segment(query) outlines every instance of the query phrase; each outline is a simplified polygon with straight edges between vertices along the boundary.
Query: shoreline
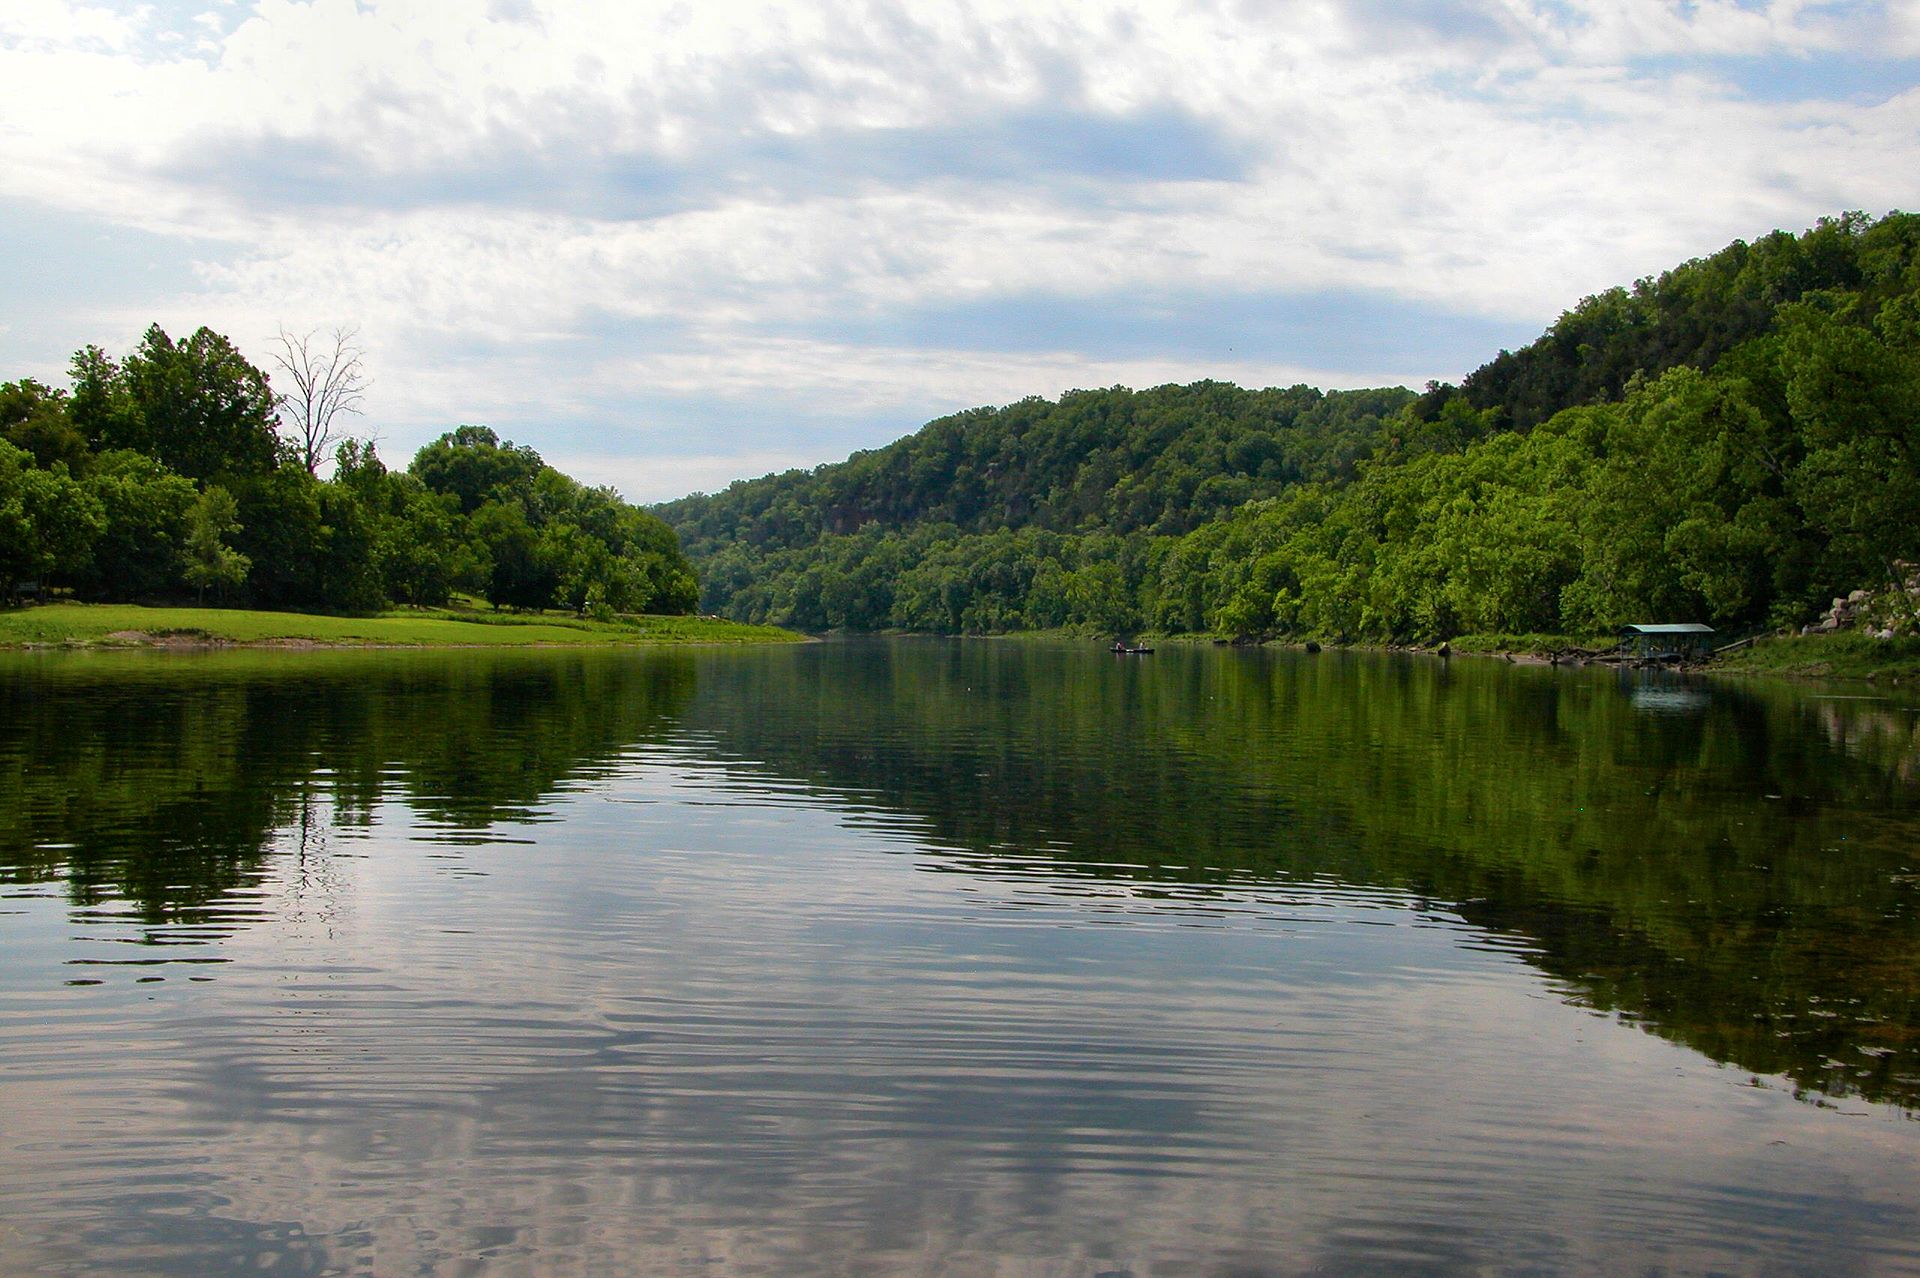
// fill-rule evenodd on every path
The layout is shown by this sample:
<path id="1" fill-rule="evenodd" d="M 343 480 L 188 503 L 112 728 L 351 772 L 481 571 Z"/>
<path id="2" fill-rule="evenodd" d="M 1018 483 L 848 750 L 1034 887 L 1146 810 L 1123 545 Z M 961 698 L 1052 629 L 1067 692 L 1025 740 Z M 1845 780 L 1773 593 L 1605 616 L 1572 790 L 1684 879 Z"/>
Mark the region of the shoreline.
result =
<path id="1" fill-rule="evenodd" d="M 623 648 L 738 647 L 818 642 L 804 635 L 797 639 L 744 640 L 640 637 L 629 639 L 585 640 L 577 642 L 545 641 L 492 643 L 472 642 L 425 642 L 316 640 L 293 637 L 241 640 L 213 637 L 163 635 L 123 640 L 74 640 L 39 642 L 0 643 L 0 653 L 198 653 L 226 651 L 332 652 L 540 651 L 601 650 Z"/>
<path id="2" fill-rule="evenodd" d="M 566 613 L 470 613 L 455 609 L 397 610 L 367 618 L 256 610 L 61 602 L 0 611 L 0 652 L 202 652 L 232 650 L 296 652 L 731 646 L 820 642 L 817 636 L 708 616 L 633 616 L 608 622 Z M 1508 664 L 1589 669 L 1594 666 L 1719 677 L 1839 680 L 1894 687 L 1920 679 L 1920 639 L 1875 640 L 1857 633 L 1766 636 L 1718 660 L 1669 662 L 1615 658 L 1599 650 L 1603 639 L 1550 635 L 1462 635 L 1443 645 L 1320 642 L 1299 638 L 1233 641 L 1210 635 L 1142 632 L 1136 638 L 1171 645 L 1371 652 L 1503 660 Z M 1046 631 L 1019 631 L 957 638 L 1107 643 L 1112 636 Z"/>
<path id="3" fill-rule="evenodd" d="M 1920 639 L 1875 640 L 1856 632 L 1769 635 L 1760 637 L 1736 652 L 1713 660 L 1664 662 L 1640 658 L 1616 658 L 1596 651 L 1600 640 L 1583 644 L 1568 636 L 1459 636 L 1450 641 L 1447 657 L 1440 657 L 1438 644 L 1347 643 L 1291 638 L 1233 640 L 1211 635 L 1140 631 L 1138 639 L 1168 645 L 1389 653 L 1450 659 L 1454 657 L 1505 661 L 1509 664 L 1557 668 L 1649 670 L 1716 677 L 1781 678 L 1800 682 L 1845 681 L 1892 687 L 1920 682 Z M 1052 631 L 1023 631 L 968 637 L 1111 643 L 1112 635 L 1086 635 Z M 1488 642 L 1517 639 L 1562 640 L 1562 646 Z"/>
<path id="4" fill-rule="evenodd" d="M 1857 636 L 1779 635 L 1764 637 L 1730 657 L 1706 660 L 1661 661 L 1643 658 L 1617 658 L 1559 654 L 1549 649 L 1513 647 L 1452 647 L 1446 658 L 1504 659 L 1509 664 L 1577 669 L 1606 668 L 1718 677 L 1775 678 L 1806 682 L 1835 680 L 1893 686 L 1920 679 L 1920 644 L 1910 640 L 1898 647 Z M 1437 647 L 1352 644 L 1330 647 L 1439 657 Z M 1270 645 L 1303 648 L 1304 641 L 1284 641 Z"/>
<path id="5" fill-rule="evenodd" d="M 807 637 L 788 631 L 700 616 L 631 616 L 615 620 L 596 620 L 569 614 L 463 614 L 450 610 L 399 611 L 360 617 L 253 610 L 108 604 L 56 603 L 0 612 L 0 651 L 193 652 L 233 649 L 292 651 L 534 649 L 761 645 L 806 642 Z"/>

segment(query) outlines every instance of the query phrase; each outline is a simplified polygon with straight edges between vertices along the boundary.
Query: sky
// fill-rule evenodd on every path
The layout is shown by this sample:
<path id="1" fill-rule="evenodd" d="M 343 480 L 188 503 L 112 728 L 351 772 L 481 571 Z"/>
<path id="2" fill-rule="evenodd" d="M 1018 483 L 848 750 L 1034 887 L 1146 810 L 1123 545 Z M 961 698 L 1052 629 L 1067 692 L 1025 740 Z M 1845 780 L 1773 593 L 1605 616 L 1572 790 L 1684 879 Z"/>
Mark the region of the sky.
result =
<path id="1" fill-rule="evenodd" d="M 405 0 L 195 0 L 146 3 L 9 0 L 0 8 L 0 376 L 65 385 L 72 352 L 90 343 L 124 355 L 154 322 L 176 336 L 210 325 L 266 369 L 276 333 L 356 327 L 370 384 L 352 433 L 375 439 L 391 465 L 457 424 L 485 424 L 577 477 L 650 502 L 883 444 L 946 412 L 1079 388 L 1218 380 L 1332 388 L 1455 380 L 1503 348 L 1522 346 L 1580 298 L 1747 239 L 1849 210 L 1912 208 L 1920 162 L 1920 0 L 1838 3 L 1815 0 L 1176 0 L 1097 4 L 1051 0 Z"/>

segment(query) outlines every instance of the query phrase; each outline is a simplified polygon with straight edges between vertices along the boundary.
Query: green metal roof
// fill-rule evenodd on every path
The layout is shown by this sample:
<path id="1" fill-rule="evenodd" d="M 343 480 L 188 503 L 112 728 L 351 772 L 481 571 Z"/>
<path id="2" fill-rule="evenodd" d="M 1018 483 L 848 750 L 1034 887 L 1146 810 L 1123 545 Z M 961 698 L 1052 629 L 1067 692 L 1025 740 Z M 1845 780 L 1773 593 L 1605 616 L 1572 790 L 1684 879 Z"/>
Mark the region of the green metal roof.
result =
<path id="1" fill-rule="evenodd" d="M 1712 627 L 1698 623 L 1681 623 L 1677 624 L 1634 624 L 1623 627 L 1623 633 L 1654 635 L 1709 634 L 1715 633 Z"/>

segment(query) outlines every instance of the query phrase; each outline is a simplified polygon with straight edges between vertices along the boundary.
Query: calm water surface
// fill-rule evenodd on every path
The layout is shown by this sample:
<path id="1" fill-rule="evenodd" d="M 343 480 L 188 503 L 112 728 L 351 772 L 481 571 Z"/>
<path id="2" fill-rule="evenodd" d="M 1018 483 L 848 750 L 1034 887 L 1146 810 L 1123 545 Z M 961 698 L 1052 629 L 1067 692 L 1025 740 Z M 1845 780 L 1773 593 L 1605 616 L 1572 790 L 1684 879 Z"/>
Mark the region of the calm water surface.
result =
<path id="1" fill-rule="evenodd" d="M 1920 1274 L 1920 704 L 1899 698 L 1380 656 L 1179 650 L 1121 661 L 1087 646 L 922 641 L 667 653 L 0 655 L 0 1273 L 1207 1275 L 1402 1273 Z"/>

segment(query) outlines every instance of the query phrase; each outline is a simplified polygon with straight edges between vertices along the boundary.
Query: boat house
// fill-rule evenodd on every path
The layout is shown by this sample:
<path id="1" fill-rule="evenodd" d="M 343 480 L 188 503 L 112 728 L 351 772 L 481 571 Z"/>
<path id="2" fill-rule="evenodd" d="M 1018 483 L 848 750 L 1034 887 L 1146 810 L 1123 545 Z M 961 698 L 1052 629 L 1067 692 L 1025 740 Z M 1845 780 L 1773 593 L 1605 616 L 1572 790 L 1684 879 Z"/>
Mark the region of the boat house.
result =
<path id="1" fill-rule="evenodd" d="M 1712 627 L 1697 623 L 1674 624 L 1639 624 L 1624 626 L 1621 631 L 1621 649 L 1635 657 L 1653 660 L 1700 659 L 1711 654 L 1714 631 Z"/>

